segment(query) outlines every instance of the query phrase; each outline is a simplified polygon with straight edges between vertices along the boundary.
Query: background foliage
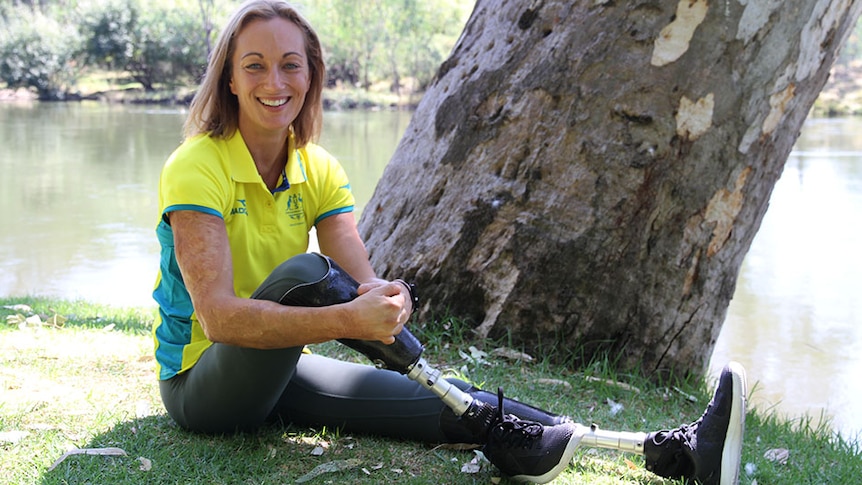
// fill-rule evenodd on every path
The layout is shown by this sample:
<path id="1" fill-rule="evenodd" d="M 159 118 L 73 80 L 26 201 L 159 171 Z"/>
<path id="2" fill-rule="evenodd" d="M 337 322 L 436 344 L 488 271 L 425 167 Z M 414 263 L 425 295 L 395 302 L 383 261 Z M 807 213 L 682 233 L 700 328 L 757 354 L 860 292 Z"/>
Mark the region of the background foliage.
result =
<path id="1" fill-rule="evenodd" d="M 78 80 L 96 70 L 106 70 L 127 76 L 147 90 L 196 84 L 204 70 L 208 52 L 227 16 L 241 2 L 225 0 L 14 0 L 0 3 L 0 82 L 11 88 L 33 88 L 44 99 L 57 99 L 76 92 Z M 463 28 L 475 0 L 441 0 L 430 2 L 419 0 L 301 0 L 294 2 L 316 27 L 323 43 L 330 72 L 328 86 L 360 87 L 367 90 L 382 83 L 394 92 L 421 90 L 429 83 Z"/>

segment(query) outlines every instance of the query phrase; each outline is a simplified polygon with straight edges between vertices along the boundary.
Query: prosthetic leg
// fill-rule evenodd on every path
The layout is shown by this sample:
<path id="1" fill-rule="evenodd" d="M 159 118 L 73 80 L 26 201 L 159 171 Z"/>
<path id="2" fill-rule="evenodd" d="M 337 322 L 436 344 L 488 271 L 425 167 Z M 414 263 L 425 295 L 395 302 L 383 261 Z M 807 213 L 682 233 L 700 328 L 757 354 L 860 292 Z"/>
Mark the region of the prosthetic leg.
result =
<path id="1" fill-rule="evenodd" d="M 439 370 L 430 365 L 422 355 L 424 347 L 408 329 L 404 328 L 395 338 L 395 342 L 388 345 L 378 341 L 368 341 L 339 338 L 339 342 L 365 355 L 379 368 L 395 371 L 418 383 L 438 396 L 464 427 L 482 441 L 496 417 L 497 406 L 492 403 L 497 399 L 495 395 L 484 391 L 466 392 L 448 382 Z M 274 301 L 284 305 L 316 307 L 348 302 L 356 298 L 359 283 L 332 260 L 324 255 L 309 253 L 291 258 L 265 280 L 253 294 L 252 298 Z M 600 430 L 595 425 L 590 427 L 576 425 L 580 443 L 592 446 L 642 453 L 646 435 L 642 433 L 618 433 Z M 520 418 L 534 420 L 543 424 L 553 425 L 569 418 L 555 416 L 522 403 L 518 403 L 513 410 L 511 405 L 506 407 Z M 286 280 L 284 275 L 291 275 L 292 280 Z"/>
<path id="2" fill-rule="evenodd" d="M 687 477 L 694 478 L 702 484 L 736 484 L 741 455 L 741 446 L 745 412 L 745 389 L 744 370 L 737 364 L 730 364 L 724 371 L 713 399 L 703 416 L 694 423 L 671 430 L 652 433 L 605 431 L 595 425 L 585 426 L 516 401 L 506 404 L 507 410 L 517 418 L 548 426 L 569 422 L 574 429 L 566 438 L 567 456 L 549 472 L 539 476 L 527 476 L 526 481 L 542 483 L 553 478 L 564 467 L 576 447 L 583 445 L 645 455 L 648 469 L 659 475 L 672 478 Z M 367 356 L 377 367 L 401 373 L 437 395 L 453 413 L 457 422 L 471 433 L 477 444 L 485 443 L 491 429 L 501 421 L 504 403 L 501 391 L 498 395 L 498 404 L 494 406 L 494 395 L 480 390 L 466 392 L 450 383 L 421 356 L 425 348 L 405 327 L 390 346 L 378 341 L 343 339 L 339 342 Z M 294 306 L 324 306 L 348 302 L 356 298 L 359 284 L 330 258 L 319 254 L 309 253 L 290 258 L 274 271 L 253 294 L 252 298 L 263 299 Z"/>

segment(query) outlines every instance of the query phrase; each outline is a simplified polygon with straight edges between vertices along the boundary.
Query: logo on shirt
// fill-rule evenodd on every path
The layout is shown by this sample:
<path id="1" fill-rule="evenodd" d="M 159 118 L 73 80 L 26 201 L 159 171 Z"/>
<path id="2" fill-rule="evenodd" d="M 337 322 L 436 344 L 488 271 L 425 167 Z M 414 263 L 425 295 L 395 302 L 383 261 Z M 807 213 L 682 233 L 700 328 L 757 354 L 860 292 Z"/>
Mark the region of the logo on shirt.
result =
<path id="1" fill-rule="evenodd" d="M 291 194 L 287 199 L 285 212 L 291 220 L 304 220 L 304 214 L 302 206 L 302 202 L 303 202 L 301 194 Z"/>
<path id="2" fill-rule="evenodd" d="M 248 215 L 247 207 L 246 203 L 246 199 L 237 199 L 238 205 L 231 209 L 230 215 L 234 215 L 239 214 Z"/>

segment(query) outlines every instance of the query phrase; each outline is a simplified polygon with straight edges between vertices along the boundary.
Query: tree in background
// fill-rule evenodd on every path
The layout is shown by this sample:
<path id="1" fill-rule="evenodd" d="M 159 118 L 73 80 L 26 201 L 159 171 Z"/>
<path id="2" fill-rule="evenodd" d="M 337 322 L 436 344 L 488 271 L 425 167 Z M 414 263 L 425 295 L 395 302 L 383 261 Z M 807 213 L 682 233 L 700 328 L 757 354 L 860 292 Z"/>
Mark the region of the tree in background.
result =
<path id="1" fill-rule="evenodd" d="M 419 89 L 430 83 L 436 69 L 448 53 L 458 35 L 473 4 L 473 0 L 443 0 L 432 2 L 417 0 L 371 0 L 360 2 L 349 0 L 309 0 L 303 2 L 305 13 L 317 30 L 325 49 L 330 85 L 342 84 L 370 89 L 375 83 L 383 81 L 390 83 L 394 91 L 399 90 L 404 77 L 414 78 Z"/>
<path id="2" fill-rule="evenodd" d="M 235 0 L 12 0 L 12 3 L 0 2 L 0 46 L 13 51 L 34 42 L 41 45 L 40 53 L 62 58 L 67 65 L 61 67 L 49 57 L 46 62 L 38 57 L 28 58 L 26 64 L 39 66 L 40 73 L 29 81 L 22 77 L 23 71 L 10 69 L 2 80 L 10 86 L 54 85 L 48 78 L 73 75 L 64 87 L 74 83 L 74 76 L 85 70 L 100 69 L 127 74 L 148 90 L 181 84 L 194 86 L 202 73 L 212 40 L 216 36 L 223 17 L 237 6 Z M 370 0 L 363 2 L 348 0 L 297 0 L 298 4 L 318 29 L 327 55 L 330 87 L 338 84 L 369 89 L 381 83 L 389 83 L 393 91 L 400 92 L 406 79 L 411 79 L 413 89 L 421 89 L 428 84 L 460 32 L 474 0 L 441 0 L 430 2 L 415 0 Z M 41 39 L 40 32 L 32 32 L 32 22 L 23 19 L 38 14 L 64 28 L 49 28 L 53 37 L 58 32 L 68 36 L 72 26 L 80 26 L 74 38 L 58 42 Z M 79 69 L 68 69 L 73 64 Z"/>
<path id="3" fill-rule="evenodd" d="M 0 81 L 5 82 L 9 88 L 34 88 L 41 99 L 60 99 L 74 83 L 80 68 L 77 58 L 81 43 L 78 32 L 72 25 L 46 16 L 39 12 L 28 7 L 15 10 L 4 10 L 0 25 Z"/>
<path id="4" fill-rule="evenodd" d="M 173 86 L 193 82 L 201 75 L 206 63 L 207 47 L 211 30 L 208 26 L 209 17 L 204 18 L 202 27 L 197 11 L 191 12 L 187 8 L 151 6 L 142 9 L 136 0 L 119 0 L 103 4 L 93 3 L 89 11 L 82 15 L 81 31 L 85 39 L 85 57 L 89 64 L 103 67 L 107 69 L 125 71 L 148 91 L 154 90 L 157 85 Z M 207 14 L 207 10 L 201 8 L 200 13 Z"/>

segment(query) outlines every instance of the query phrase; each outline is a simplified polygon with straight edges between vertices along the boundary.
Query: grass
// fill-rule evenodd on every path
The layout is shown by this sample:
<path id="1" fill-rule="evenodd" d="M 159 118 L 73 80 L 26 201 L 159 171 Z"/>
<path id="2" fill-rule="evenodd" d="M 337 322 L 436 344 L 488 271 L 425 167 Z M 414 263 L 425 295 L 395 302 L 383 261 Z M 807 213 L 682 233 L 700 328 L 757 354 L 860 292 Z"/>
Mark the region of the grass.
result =
<path id="1" fill-rule="evenodd" d="M 149 329 L 154 309 L 123 309 L 85 303 L 26 298 L 0 300 L 0 484 L 96 484 L 181 483 L 246 484 L 301 483 L 316 467 L 327 466 L 334 470 L 311 479 L 307 483 L 342 483 L 477 484 L 500 483 L 493 467 L 484 463 L 476 473 L 462 473 L 462 466 L 472 461 L 476 453 L 375 437 L 345 434 L 336 429 L 314 429 L 272 425 L 252 434 L 206 436 L 181 431 L 165 413 L 157 392 Z M 659 387 L 638 376 L 617 373 L 606 359 L 576 370 L 540 358 L 529 363 L 476 353 L 462 323 L 449 319 L 413 327 L 415 335 L 429 347 L 425 355 L 429 362 L 491 390 L 503 385 L 508 394 L 544 408 L 572 415 L 582 423 L 599 423 L 606 429 L 645 431 L 675 426 L 698 417 L 710 398 L 704 383 L 678 382 Z M 741 484 L 855 483 L 862 472 L 862 457 L 858 446 L 834 436 L 826 423 L 809 419 L 785 420 L 752 409 L 748 415 Z M 616 452 L 581 448 L 574 462 L 554 483 L 569 484 L 673 484 L 644 471 L 642 457 Z M 125 456 L 71 455 L 49 471 L 49 467 L 69 449 L 119 448 Z M 358 361 L 365 358 L 335 343 L 314 347 L 315 352 Z M 787 461 L 766 459 L 767 451 L 789 449 Z M 3 307 L 26 303 L 33 311 Z M 611 403 L 622 404 L 622 410 L 614 414 Z M 496 346 L 487 341 L 483 347 L 488 352 Z"/>

